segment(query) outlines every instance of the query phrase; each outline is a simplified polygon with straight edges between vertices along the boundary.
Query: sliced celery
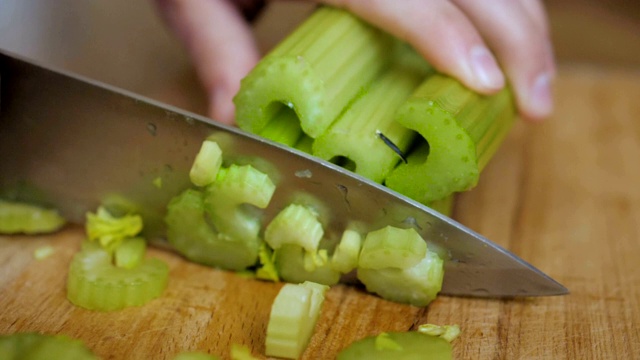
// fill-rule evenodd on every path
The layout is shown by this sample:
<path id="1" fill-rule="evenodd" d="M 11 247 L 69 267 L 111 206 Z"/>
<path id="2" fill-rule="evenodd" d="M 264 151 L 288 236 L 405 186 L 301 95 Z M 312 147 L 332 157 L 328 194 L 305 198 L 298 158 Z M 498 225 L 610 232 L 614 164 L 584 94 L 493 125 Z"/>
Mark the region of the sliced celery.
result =
<path id="1" fill-rule="evenodd" d="M 219 236 L 209 224 L 206 219 L 203 193 L 193 189 L 188 189 L 170 201 L 165 219 L 167 226 L 167 239 L 174 248 L 189 260 L 203 264 L 233 270 L 242 270 L 256 263 L 259 249 L 261 242 L 258 238 L 237 240 L 228 236 Z"/>
<path id="2" fill-rule="evenodd" d="M 395 113 L 427 75 L 431 69 L 425 61 L 407 45 L 398 43 L 398 50 L 393 62 L 349 108 L 332 124 L 330 128 L 314 141 L 312 154 L 321 158 L 339 163 L 346 159 L 353 164 L 353 171 L 380 184 L 388 174 L 402 158 L 415 136 L 415 132 L 393 121 Z"/>
<path id="3" fill-rule="evenodd" d="M 336 270 L 342 273 L 348 273 L 357 267 L 362 243 L 362 236 L 356 231 L 349 229 L 347 229 L 344 233 L 334 251 L 331 258 L 331 267 Z"/>
<path id="4" fill-rule="evenodd" d="M 278 273 L 283 280 L 293 283 L 301 283 L 305 281 L 309 281 L 325 285 L 333 285 L 338 283 L 341 275 L 339 271 L 334 270 L 327 258 L 315 253 L 308 253 L 301 246 L 289 244 L 285 244 L 275 251 L 275 263 Z M 312 265 L 305 264 L 305 260 L 315 256 L 316 260 Z"/>
<path id="5" fill-rule="evenodd" d="M 323 236 L 324 232 L 322 225 L 318 219 L 318 215 L 311 209 L 305 206 L 296 204 L 291 204 L 277 214 L 271 222 L 266 227 L 264 236 L 266 241 L 273 249 L 277 249 L 286 244 L 291 244 L 300 246 L 309 252 L 315 252 Z"/>
<path id="6" fill-rule="evenodd" d="M 136 237 L 138 238 L 132 238 L 126 239 L 114 250 L 114 257 L 116 266 L 129 269 L 134 268 L 142 262 L 146 251 L 146 241 L 142 238 Z"/>
<path id="7" fill-rule="evenodd" d="M 281 143 L 290 147 L 294 147 L 303 134 L 295 111 L 287 106 L 283 106 L 273 117 L 271 120 L 260 133 L 260 135 L 268 139 Z"/>
<path id="8" fill-rule="evenodd" d="M 236 120 L 241 129 L 260 134 L 274 116 L 284 106 L 292 108 L 296 113 L 303 131 L 308 135 L 315 138 L 322 134 L 349 104 L 388 64 L 392 55 L 393 38 L 360 20 L 346 11 L 328 7 L 322 7 L 317 10 L 297 29 L 286 38 L 251 71 L 249 75 L 242 80 L 240 89 L 234 100 L 236 107 Z"/>
<path id="9" fill-rule="evenodd" d="M 20 233 L 29 234 L 47 233 L 59 230 L 65 223 L 65 219 L 55 210 L 25 203 L 0 200 L 0 234 L 16 234 Z"/>
<path id="10" fill-rule="evenodd" d="M 27 332 L 25 333 L 16 333 L 5 335 L 0 335 L 0 359 L 5 360 L 48 360 L 52 359 L 85 360 L 97 360 L 98 358 L 85 345 L 82 341 L 63 335 L 52 335 Z"/>
<path id="11" fill-rule="evenodd" d="M 236 240 L 254 243 L 257 255 L 259 242 L 258 235 L 261 224 L 258 212 L 253 211 L 257 208 L 264 208 L 268 205 L 275 190 L 275 186 L 268 175 L 256 169 L 250 165 L 239 166 L 234 164 L 227 168 L 221 168 L 215 182 L 206 189 L 205 205 L 206 211 L 211 217 L 212 222 L 221 237 L 229 237 L 232 241 Z"/>
<path id="12" fill-rule="evenodd" d="M 362 249 L 360 253 L 358 267 L 368 269 L 379 269 L 386 268 L 407 269 L 414 266 L 424 259 L 427 250 L 427 246 L 425 241 L 413 228 L 405 229 L 389 226 L 368 233 L 365 238 Z"/>
<path id="13" fill-rule="evenodd" d="M 111 254 L 97 244 L 93 243 L 86 243 L 82 250 L 75 255 L 70 265 L 67 283 L 67 298 L 76 305 L 90 310 L 111 311 L 131 306 L 140 306 L 161 295 L 167 285 L 169 269 L 163 261 L 156 259 L 145 259 L 136 267 L 129 269 L 115 266 Z"/>
<path id="14" fill-rule="evenodd" d="M 418 332 L 428 335 L 440 337 L 447 341 L 447 342 L 451 342 L 459 336 L 461 331 L 459 325 L 443 325 L 443 326 L 431 324 L 423 324 L 418 326 Z"/>
<path id="15" fill-rule="evenodd" d="M 219 146 L 215 141 L 206 140 L 202 143 L 200 151 L 197 154 L 189 174 L 192 183 L 197 186 L 205 186 L 209 185 L 215 181 L 218 172 L 222 164 L 222 152 Z"/>
<path id="16" fill-rule="evenodd" d="M 120 217 L 113 216 L 105 207 L 99 207 L 96 213 L 87 213 L 86 218 L 86 230 L 88 238 L 93 241 L 97 240 L 104 248 L 113 251 L 124 239 L 134 237 L 139 234 L 143 227 L 143 222 L 141 216 L 137 215 L 124 215 Z"/>
<path id="17" fill-rule="evenodd" d="M 329 287 L 311 282 L 305 282 L 301 284 L 285 284 L 276 297 L 272 306 L 266 334 L 266 355 L 284 358 L 295 359 L 300 357 L 305 349 L 311 337 L 320 313 L 321 308 L 324 301 L 324 294 Z"/>
<path id="18" fill-rule="evenodd" d="M 448 360 L 452 359 L 452 347 L 448 342 L 440 338 L 419 333 L 414 331 L 408 332 L 390 332 L 381 337 L 381 335 L 368 337 L 353 343 L 339 353 L 336 360 L 363 360 L 367 359 L 386 360 Z M 383 344 L 392 344 L 386 346 Z"/>
<path id="19" fill-rule="evenodd" d="M 276 282 L 280 280 L 280 276 L 275 264 L 275 255 L 272 250 L 268 247 L 266 243 L 262 243 L 259 250 L 259 259 L 260 267 L 256 270 L 256 274 L 255 274 L 258 279 L 268 280 Z"/>
<path id="20" fill-rule="evenodd" d="M 503 139 L 515 120 L 514 111 L 509 89 L 505 89 L 497 95 L 481 96 L 466 88 L 454 79 L 438 74 L 428 78 L 399 110 L 396 118 L 399 123 L 418 132 L 422 137 L 407 158 L 407 163 L 399 164 L 384 181 L 387 186 L 409 197 L 426 204 L 445 198 L 452 193 L 467 190 L 476 185 L 481 170 Z"/>
<path id="21" fill-rule="evenodd" d="M 444 275 L 443 262 L 435 253 L 428 251 L 426 255 L 419 263 L 412 267 L 405 269 L 391 268 L 375 269 L 357 268 L 357 277 L 366 287 L 367 291 L 378 294 L 383 298 L 392 301 L 411 304 L 417 306 L 426 306 L 433 300 L 441 289 Z"/>

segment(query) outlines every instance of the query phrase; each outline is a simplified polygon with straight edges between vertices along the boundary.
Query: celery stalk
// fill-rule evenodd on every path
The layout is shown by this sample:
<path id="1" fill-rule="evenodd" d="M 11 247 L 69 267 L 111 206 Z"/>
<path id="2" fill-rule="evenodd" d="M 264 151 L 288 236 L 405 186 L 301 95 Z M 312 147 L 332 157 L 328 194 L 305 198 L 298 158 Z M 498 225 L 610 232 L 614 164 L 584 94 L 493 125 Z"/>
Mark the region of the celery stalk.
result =
<path id="1" fill-rule="evenodd" d="M 19 233 L 30 234 L 47 233 L 59 230 L 65 223 L 65 219 L 55 210 L 25 203 L 0 200 L 0 234 L 15 234 Z"/>
<path id="2" fill-rule="evenodd" d="M 318 219 L 318 215 L 312 210 L 306 206 L 295 204 L 291 204 L 277 214 L 271 222 L 267 226 L 264 234 L 265 240 L 273 249 L 277 249 L 286 244 L 298 245 L 303 248 L 308 252 L 315 252 L 324 234 L 323 226 Z"/>
<path id="3" fill-rule="evenodd" d="M 421 136 L 407 159 L 407 163 L 398 165 L 385 180 L 386 186 L 425 204 L 444 198 L 452 193 L 467 190 L 475 186 L 481 170 L 495 151 L 512 125 L 515 118 L 514 109 L 509 90 L 505 89 L 496 95 L 482 96 L 466 88 L 456 80 L 442 75 L 435 75 L 430 77 L 422 84 L 399 110 L 396 118 L 399 123 L 418 132 Z"/>
<path id="4" fill-rule="evenodd" d="M 193 184 L 197 186 L 205 186 L 209 185 L 215 181 L 218 172 L 222 164 L 222 152 L 219 146 L 215 141 L 204 140 L 199 151 L 190 170 L 190 179 Z"/>
<path id="5" fill-rule="evenodd" d="M 129 269 L 134 268 L 142 262 L 146 251 L 146 241 L 142 238 L 132 238 L 126 239 L 114 250 L 114 258 L 116 266 Z"/>
<path id="6" fill-rule="evenodd" d="M 316 262 L 309 266 L 311 264 L 305 264 L 305 255 L 307 255 L 306 259 L 313 257 L 314 253 L 310 256 L 303 248 L 297 245 L 285 244 L 275 251 L 275 265 L 281 278 L 285 281 L 293 283 L 301 283 L 305 281 L 309 281 L 325 285 L 333 285 L 338 283 L 341 275 L 339 271 L 334 270 L 327 258 L 317 254 Z"/>
<path id="7" fill-rule="evenodd" d="M 302 130 L 300 127 L 297 116 L 294 110 L 285 105 L 276 113 L 272 119 L 263 129 L 260 133 L 261 136 L 266 138 L 283 144 L 290 147 L 295 147 L 302 134 Z"/>
<path id="8" fill-rule="evenodd" d="M 355 342 L 351 344 L 340 352 L 337 357 L 337 360 L 363 360 L 368 359 L 391 360 L 411 360 L 415 359 L 432 360 L 452 360 L 452 347 L 448 342 L 441 338 L 427 335 L 414 331 L 408 332 L 395 332 L 383 333 L 377 336 L 371 336 Z"/>
<path id="9" fill-rule="evenodd" d="M 343 10 L 327 7 L 321 7 L 312 14 L 310 18 L 284 40 L 269 54 L 242 80 L 240 89 L 234 100 L 236 107 L 236 121 L 241 129 L 260 134 L 274 116 L 285 106 L 293 109 L 298 117 L 301 129 L 310 137 L 315 138 L 322 134 L 349 104 L 388 64 L 392 55 L 393 38 Z"/>
<path id="10" fill-rule="evenodd" d="M 398 43 L 396 54 L 392 63 L 350 107 L 333 123 L 329 129 L 317 138 L 313 144 L 313 155 L 339 164 L 345 161 L 353 166 L 349 169 L 380 184 L 388 174 L 402 158 L 415 136 L 415 132 L 394 121 L 394 114 L 431 70 L 428 64 L 414 51 L 404 44 Z"/>
<path id="11" fill-rule="evenodd" d="M 424 258 L 427 251 L 426 241 L 412 228 L 404 229 L 388 226 L 375 231 L 369 232 L 366 236 L 360 253 L 358 266 L 359 268 L 374 269 L 390 268 L 405 269 L 410 268 L 416 265 Z"/>
<path id="12" fill-rule="evenodd" d="M 7 335 L 0 335 L 0 359 L 7 360 L 17 360 L 21 359 L 38 360 L 61 359 L 80 360 L 96 360 L 99 358 L 80 340 L 74 339 L 64 335 L 54 335 L 26 332 L 24 333 L 15 333 Z"/>
<path id="13" fill-rule="evenodd" d="M 342 273 L 348 273 L 357 267 L 362 244 L 362 236 L 356 230 L 347 229 L 343 234 L 331 257 L 331 267 L 336 270 Z"/>

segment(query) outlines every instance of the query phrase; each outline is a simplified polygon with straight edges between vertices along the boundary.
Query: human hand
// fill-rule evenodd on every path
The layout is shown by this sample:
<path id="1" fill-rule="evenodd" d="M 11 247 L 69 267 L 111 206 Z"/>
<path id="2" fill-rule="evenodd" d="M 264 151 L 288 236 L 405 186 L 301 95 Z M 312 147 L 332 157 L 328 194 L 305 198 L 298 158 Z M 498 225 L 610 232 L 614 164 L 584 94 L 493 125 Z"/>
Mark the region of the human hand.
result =
<path id="1" fill-rule="evenodd" d="M 550 115 L 553 107 L 552 88 L 555 68 L 546 15 L 541 0 L 409 0 L 316 0 L 329 5 L 345 9 L 414 46 L 419 53 L 439 71 L 454 77 L 470 88 L 484 94 L 496 93 L 508 82 L 513 89 L 520 114 L 526 119 L 540 120 Z M 224 123 L 232 124 L 234 117 L 233 97 L 239 89 L 240 81 L 259 60 L 260 56 L 248 24 L 240 12 L 259 2 L 255 0 L 156 0 L 167 21 L 186 45 L 210 100 L 209 116 Z"/>

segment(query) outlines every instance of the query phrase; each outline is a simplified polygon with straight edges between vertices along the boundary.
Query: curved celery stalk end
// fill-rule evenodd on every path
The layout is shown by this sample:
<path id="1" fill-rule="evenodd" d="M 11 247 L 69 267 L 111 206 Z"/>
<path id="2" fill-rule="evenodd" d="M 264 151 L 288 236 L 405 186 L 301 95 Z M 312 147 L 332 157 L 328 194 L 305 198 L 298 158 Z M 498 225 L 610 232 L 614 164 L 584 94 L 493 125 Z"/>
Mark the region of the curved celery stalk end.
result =
<path id="1" fill-rule="evenodd" d="M 433 201 L 443 199 L 452 193 L 468 190 L 477 184 L 479 176 L 475 144 L 465 129 L 460 126 L 454 117 L 437 103 L 432 101 L 413 101 L 409 100 L 398 112 L 397 121 L 403 125 L 418 132 L 426 141 L 409 155 L 407 162 L 399 165 L 386 179 L 385 183 L 388 187 L 417 201 L 427 204 Z"/>

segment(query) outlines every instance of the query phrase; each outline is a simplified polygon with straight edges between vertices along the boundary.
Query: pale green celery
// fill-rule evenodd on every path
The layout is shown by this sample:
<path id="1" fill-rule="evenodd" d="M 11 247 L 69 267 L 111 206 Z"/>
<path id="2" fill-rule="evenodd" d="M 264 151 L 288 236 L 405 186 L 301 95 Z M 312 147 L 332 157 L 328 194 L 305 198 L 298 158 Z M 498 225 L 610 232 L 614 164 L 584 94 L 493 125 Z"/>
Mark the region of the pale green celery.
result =
<path id="1" fill-rule="evenodd" d="M 314 139 L 308 136 L 303 134 L 297 142 L 295 146 L 295 148 L 308 154 L 312 154 L 312 148 L 314 140 Z"/>
<path id="2" fill-rule="evenodd" d="M 393 38 L 387 34 L 365 23 L 346 11 L 328 7 L 322 7 L 317 10 L 270 53 L 242 80 L 240 89 L 234 100 L 236 107 L 236 120 L 240 128 L 250 132 L 260 134 L 282 107 L 291 107 L 298 117 L 301 129 L 310 137 L 315 138 L 322 134 L 350 103 L 389 63 L 392 56 Z"/>
<path id="3" fill-rule="evenodd" d="M 215 141 L 204 140 L 199 151 L 190 170 L 189 176 L 191 181 L 194 185 L 202 187 L 207 186 L 214 182 L 216 179 L 217 174 L 222 164 L 222 152 L 219 146 Z"/>
<path id="4" fill-rule="evenodd" d="M 457 338 L 460 334 L 460 329 L 459 325 L 441 325 L 443 326 L 432 324 L 423 324 L 418 327 L 417 331 L 424 334 L 443 338 L 446 342 L 451 342 Z"/>
<path id="5" fill-rule="evenodd" d="M 287 106 L 283 106 L 274 116 L 270 122 L 265 126 L 259 134 L 263 137 L 280 143 L 290 147 L 294 147 L 303 134 L 295 111 Z"/>
<path id="6" fill-rule="evenodd" d="M 327 258 L 319 254 L 312 266 L 305 264 L 305 258 L 308 258 L 308 252 L 298 245 L 285 244 L 275 251 L 275 265 L 281 278 L 285 281 L 293 283 L 301 283 L 305 281 L 310 281 L 326 285 L 333 285 L 338 283 L 341 275 L 339 271 L 334 270 Z M 312 253 L 314 256 L 318 253 Z M 324 257 L 324 261 L 320 260 Z"/>
<path id="7" fill-rule="evenodd" d="M 226 168 L 221 168 L 215 182 L 206 188 L 205 208 L 220 237 L 229 237 L 231 241 L 242 241 L 254 243 L 257 255 L 258 246 L 260 242 L 258 236 L 261 225 L 260 215 L 256 208 L 263 209 L 268 205 L 275 190 L 275 186 L 268 175 L 249 165 L 239 166 L 234 164 Z"/>
<path id="8" fill-rule="evenodd" d="M 370 359 L 383 360 L 412 360 L 416 359 L 427 360 L 451 360 L 453 356 L 452 347 L 450 343 L 441 338 L 427 335 L 414 331 L 407 332 L 395 332 L 383 333 L 386 335 L 371 336 L 355 342 L 339 352 L 336 360 L 366 360 Z"/>
<path id="9" fill-rule="evenodd" d="M 17 233 L 29 234 L 48 233 L 57 231 L 65 224 L 65 220 L 56 210 L 48 209 L 35 205 L 18 202 L 0 200 L 0 234 L 19 234 Z"/>
<path id="10" fill-rule="evenodd" d="M 143 238 L 138 237 L 134 238 L 129 238 L 122 241 L 119 246 L 114 249 L 114 258 L 116 266 L 129 269 L 134 268 L 142 262 L 146 251 L 146 242 Z"/>
<path id="11" fill-rule="evenodd" d="M 315 252 L 318 248 L 321 239 L 323 238 L 324 232 L 322 225 L 318 219 L 318 215 L 311 209 L 305 206 L 296 204 L 291 204 L 277 214 L 267 226 L 264 233 L 264 238 L 270 247 L 277 250 L 283 245 L 288 244 L 297 245 L 303 248 L 308 252 Z"/>
<path id="12" fill-rule="evenodd" d="M 95 214 L 90 212 L 86 214 L 86 231 L 89 240 L 99 242 L 101 246 L 112 252 L 124 239 L 134 237 L 140 233 L 143 227 L 143 222 L 141 216 L 137 215 L 124 215 L 120 217 L 113 216 L 105 207 L 99 207 Z"/>
<path id="13" fill-rule="evenodd" d="M 331 267 L 335 270 L 345 274 L 348 273 L 357 267 L 362 243 L 362 237 L 359 232 L 347 228 L 343 234 L 331 257 Z"/>
<path id="14" fill-rule="evenodd" d="M 321 135 L 313 142 L 312 155 L 340 164 L 346 160 L 354 172 L 379 183 L 383 181 L 388 174 L 402 158 L 403 154 L 407 151 L 415 136 L 415 132 L 397 123 L 394 119 L 395 113 L 432 69 L 416 52 L 404 44 L 398 43 L 396 56 L 391 64 L 343 114 Z"/>
<path id="15" fill-rule="evenodd" d="M 253 265 L 257 262 L 259 248 L 262 242 L 259 238 L 237 240 L 228 236 L 221 236 L 211 227 L 206 219 L 204 200 L 204 194 L 198 190 L 188 189 L 171 200 L 168 206 L 165 221 L 167 225 L 167 239 L 177 251 L 190 260 L 201 264 L 233 270 L 243 270 Z"/>
<path id="16" fill-rule="evenodd" d="M 407 303 L 416 306 L 427 306 L 436 296 L 441 289 L 443 280 L 444 273 L 443 262 L 435 252 L 427 251 L 426 255 L 419 263 L 412 267 L 405 269 L 391 268 L 375 269 L 357 268 L 357 277 L 365 286 L 367 291 L 378 294 L 383 298 L 388 300 L 403 303 Z"/>
<path id="17" fill-rule="evenodd" d="M 236 344 L 235 343 L 231 345 L 231 347 L 230 356 L 232 360 L 258 360 L 258 358 L 253 356 L 250 350 L 247 346 Z"/>
<path id="18" fill-rule="evenodd" d="M 442 199 L 453 193 L 468 190 L 476 185 L 482 168 L 493 154 L 511 127 L 515 119 L 510 93 L 507 89 L 496 95 L 482 96 L 466 88 L 455 79 L 438 74 L 429 77 L 399 109 L 396 119 L 402 125 L 416 131 L 421 135 L 407 159 L 407 163 L 400 163 L 385 180 L 385 184 L 390 188 L 415 200 L 426 204 Z"/>
<path id="19" fill-rule="evenodd" d="M 311 282 L 305 282 L 301 284 L 285 284 L 276 297 L 272 306 L 266 334 L 265 347 L 267 356 L 271 356 L 292 359 L 297 359 L 302 355 L 313 333 L 324 299 L 324 295 L 328 287 L 323 285 Z"/>
<path id="20" fill-rule="evenodd" d="M 262 243 L 259 250 L 259 259 L 260 267 L 256 271 L 255 276 L 259 279 L 268 280 L 276 282 L 280 281 L 280 276 L 275 264 L 275 255 L 272 249 L 268 247 L 266 243 Z"/>
<path id="21" fill-rule="evenodd" d="M 408 269 L 420 263 L 424 258 L 427 251 L 427 246 L 425 241 L 413 228 L 405 229 L 389 226 L 370 232 L 366 236 L 359 257 L 358 267 L 365 269 L 381 269 L 385 268 Z"/>
<path id="22" fill-rule="evenodd" d="M 130 269 L 114 266 L 112 255 L 96 243 L 86 243 L 80 252 L 75 254 L 70 266 L 67 281 L 67 297 L 73 304 L 90 310 L 109 311 L 118 310 L 126 307 L 142 305 L 160 296 L 167 284 L 169 271 L 167 264 L 160 260 L 151 258 L 145 259 L 136 267 Z"/>
<path id="23" fill-rule="evenodd" d="M 431 208 L 437 211 L 446 216 L 452 217 L 455 204 L 456 197 L 454 193 L 442 199 L 433 201 L 427 204 Z"/>
<path id="24" fill-rule="evenodd" d="M 44 360 L 57 359 L 80 360 L 95 360 L 100 359 L 80 340 L 71 338 L 65 335 L 53 335 L 30 332 L 23 332 L 4 335 L 0 335 L 0 359 L 7 360 Z"/>

